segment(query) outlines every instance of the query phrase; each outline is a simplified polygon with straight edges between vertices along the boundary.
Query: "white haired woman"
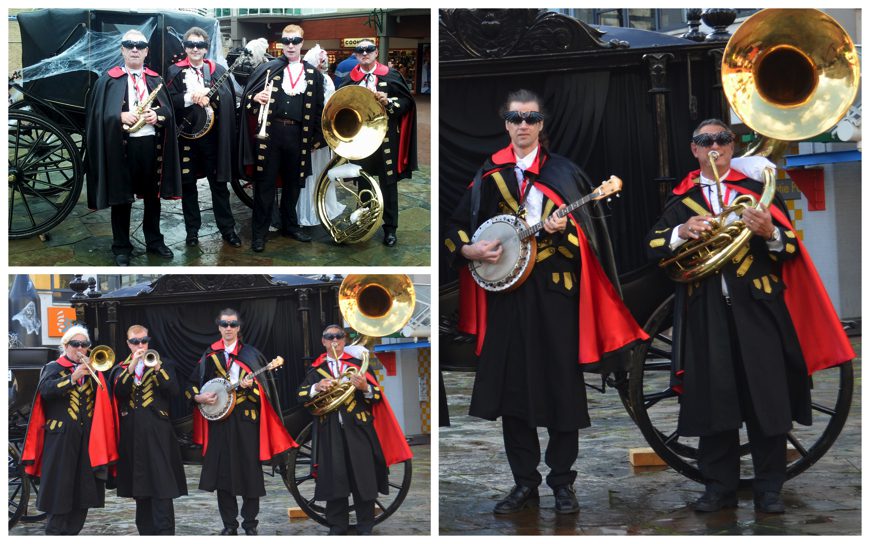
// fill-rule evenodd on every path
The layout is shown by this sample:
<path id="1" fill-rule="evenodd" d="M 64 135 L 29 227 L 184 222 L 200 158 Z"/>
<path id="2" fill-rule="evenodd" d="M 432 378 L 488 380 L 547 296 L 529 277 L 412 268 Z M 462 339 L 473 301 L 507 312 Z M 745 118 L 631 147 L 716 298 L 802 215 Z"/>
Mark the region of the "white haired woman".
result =
<path id="1" fill-rule="evenodd" d="M 22 460 L 28 474 L 40 478 L 41 485 L 36 508 L 47 513 L 46 535 L 77 535 L 85 523 L 89 507 L 104 507 L 105 485 L 109 465 L 117 460 L 116 433 L 111 403 L 102 374 L 96 371 L 96 380 L 85 365 L 91 342 L 86 328 L 76 325 L 67 330 L 61 339 L 60 354 L 57 360 L 49 362 L 42 370 L 29 422 Z"/>

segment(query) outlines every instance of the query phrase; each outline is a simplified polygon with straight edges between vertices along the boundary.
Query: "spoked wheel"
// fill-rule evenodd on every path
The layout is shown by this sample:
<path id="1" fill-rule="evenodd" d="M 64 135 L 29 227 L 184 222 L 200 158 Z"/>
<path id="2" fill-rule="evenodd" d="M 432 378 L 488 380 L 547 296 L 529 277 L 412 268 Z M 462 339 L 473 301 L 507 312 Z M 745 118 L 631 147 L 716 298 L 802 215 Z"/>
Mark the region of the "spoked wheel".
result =
<path id="1" fill-rule="evenodd" d="M 9 491 L 8 499 L 9 513 L 9 529 L 15 526 L 27 510 L 30 493 L 29 479 L 26 477 L 20 464 L 20 453 L 17 447 L 11 442 L 8 443 L 8 469 Z"/>
<path id="2" fill-rule="evenodd" d="M 323 525 L 327 525 L 325 514 L 326 501 L 314 501 L 315 479 L 311 474 L 312 462 L 312 443 L 311 438 L 312 424 L 308 423 L 295 439 L 301 446 L 290 451 L 287 468 L 284 472 L 284 483 L 302 510 L 312 519 Z M 389 495 L 381 495 L 376 499 L 375 512 L 375 525 L 379 524 L 395 512 L 404 500 L 410 488 L 412 476 L 412 460 L 407 460 L 389 467 Z M 353 498 L 349 496 L 351 517 L 351 527 L 355 527 L 355 511 L 353 505 Z"/>
<path id="3" fill-rule="evenodd" d="M 697 466 L 698 437 L 683 437 L 678 434 L 679 395 L 671 389 L 673 295 L 657 309 L 643 327 L 652 339 L 634 351 L 630 373 L 628 392 L 629 411 L 648 443 L 661 458 L 674 470 L 698 482 L 703 481 Z M 853 383 L 853 366 L 849 363 L 817 372 L 812 376 L 812 393 L 813 425 L 809 427 L 797 426 L 788 434 L 789 451 L 786 478 L 795 477 L 818 461 L 832 445 L 841 431 L 847 419 L 852 399 Z M 741 429 L 741 487 L 752 483 L 752 466 L 745 429 Z"/>
<path id="4" fill-rule="evenodd" d="M 9 238 L 13 239 L 29 237 L 46 232 L 61 223 L 69 214 L 77 203 L 83 184 L 83 167 L 77 144 L 56 124 L 38 114 L 23 110 L 9 110 L 8 151 L 9 155 Z"/>
<path id="5" fill-rule="evenodd" d="M 250 208 L 253 208 L 253 196 L 254 192 L 253 181 L 244 179 L 237 179 L 234 177 L 231 181 L 232 188 L 237 196 L 244 204 Z"/>

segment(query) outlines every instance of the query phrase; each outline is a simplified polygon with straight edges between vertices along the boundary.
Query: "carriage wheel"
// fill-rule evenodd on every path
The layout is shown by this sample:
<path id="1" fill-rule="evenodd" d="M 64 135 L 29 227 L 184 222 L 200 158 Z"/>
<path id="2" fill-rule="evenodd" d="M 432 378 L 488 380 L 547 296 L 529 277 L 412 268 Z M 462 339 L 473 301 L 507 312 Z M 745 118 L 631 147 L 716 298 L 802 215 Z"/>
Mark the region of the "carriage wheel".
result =
<path id="1" fill-rule="evenodd" d="M 284 483 L 302 510 L 312 519 L 325 526 L 327 525 L 325 514 L 326 501 L 315 501 L 314 496 L 315 481 L 311 473 L 312 450 L 311 435 L 312 424 L 308 423 L 295 439 L 301 446 L 290 451 L 287 467 L 283 475 Z M 375 502 L 375 525 L 379 524 L 396 511 L 404 500 L 409 490 L 412 477 L 412 463 L 410 459 L 389 467 L 389 482 L 390 494 L 386 495 L 380 494 Z M 351 527 L 355 528 L 353 502 L 350 496 Z"/>
<path id="2" fill-rule="evenodd" d="M 628 401 L 631 406 L 629 411 L 648 443 L 665 462 L 676 471 L 698 482 L 702 482 L 700 471 L 696 467 L 698 437 L 682 437 L 677 432 L 677 418 L 679 410 L 679 397 L 670 387 L 671 368 L 673 295 L 657 309 L 643 327 L 652 339 L 634 351 L 629 378 Z M 818 461 L 832 445 L 844 426 L 851 405 L 853 385 L 853 366 L 849 363 L 817 372 L 812 376 L 812 393 L 813 425 L 809 427 L 797 426 L 786 437 L 790 448 L 786 473 L 786 479 L 795 477 Z M 741 429 L 741 487 L 752 483 L 752 467 L 745 429 Z"/>
<path id="3" fill-rule="evenodd" d="M 20 463 L 20 453 L 17 447 L 11 442 L 8 443 L 8 455 L 9 493 L 8 497 L 9 511 L 9 529 L 12 529 L 18 522 L 27 510 L 30 492 L 29 480 L 24 473 Z"/>
<path id="4" fill-rule="evenodd" d="M 232 188 L 238 197 L 244 204 L 250 208 L 253 208 L 253 196 L 254 192 L 253 181 L 242 179 L 237 179 L 234 177 L 231 181 Z"/>
<path id="5" fill-rule="evenodd" d="M 9 239 L 29 237 L 46 232 L 61 223 L 69 214 L 77 203 L 83 185 L 83 167 L 78 148 L 69 136 L 55 123 L 37 114 L 22 110 L 10 110 L 9 115 L 8 148 L 9 152 Z"/>

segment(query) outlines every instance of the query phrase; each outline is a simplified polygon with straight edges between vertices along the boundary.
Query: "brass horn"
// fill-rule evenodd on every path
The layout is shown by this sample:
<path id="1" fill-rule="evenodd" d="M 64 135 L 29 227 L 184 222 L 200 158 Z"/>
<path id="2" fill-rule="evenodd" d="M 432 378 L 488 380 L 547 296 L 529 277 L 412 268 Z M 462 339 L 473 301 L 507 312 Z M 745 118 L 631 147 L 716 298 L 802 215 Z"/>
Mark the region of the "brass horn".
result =
<path id="1" fill-rule="evenodd" d="M 349 368 L 331 389 L 320 393 L 304 404 L 315 416 L 323 415 L 331 412 L 343 405 L 353 396 L 355 387 L 345 379 L 358 372 L 364 375 L 369 365 L 369 356 L 374 338 L 389 335 L 401 329 L 411 319 L 416 299 L 413 283 L 407 275 L 348 275 L 343 281 L 339 289 L 339 309 L 349 325 L 361 335 L 353 344 L 367 344 L 367 351 L 363 353 L 359 372 L 354 368 Z"/>
<path id="2" fill-rule="evenodd" d="M 109 370 L 114 365 L 115 359 L 115 354 L 111 347 L 104 345 L 100 345 L 93 348 L 89 356 L 88 364 L 90 368 L 102 372 Z"/>
<path id="3" fill-rule="evenodd" d="M 152 349 L 148 349 L 142 356 L 144 366 L 151 368 L 156 366 L 161 363 L 161 359 L 159 354 L 156 350 Z"/>
<path id="4" fill-rule="evenodd" d="M 765 9 L 748 18 L 733 34 L 724 50 L 721 70 L 723 90 L 731 107 L 746 125 L 763 137 L 746 155 L 775 156 L 790 141 L 804 140 L 832 128 L 846 113 L 856 97 L 860 75 L 857 51 L 849 36 L 837 22 L 822 12 L 812 9 Z M 715 273 L 738 253 L 753 235 L 740 219 L 729 224 L 725 220 L 732 212 L 740 217 L 747 207 L 769 206 L 776 192 L 773 168 L 764 168 L 764 186 L 759 201 L 748 195 L 739 196 L 711 222 L 711 230 L 677 248 L 674 256 L 659 263 L 675 281 L 686 283 L 700 280 Z M 709 156 L 717 184 L 721 181 L 715 166 L 715 157 Z M 800 31 L 811 27 L 812 32 Z"/>
<path id="5" fill-rule="evenodd" d="M 385 109 L 369 89 L 358 86 L 347 86 L 336 91 L 327 101 L 322 114 L 322 132 L 327 143 L 336 155 L 320 175 L 315 190 L 316 211 L 318 218 L 336 243 L 357 243 L 370 239 L 380 225 L 383 215 L 383 199 L 377 180 L 363 169 L 358 172 L 336 175 L 340 167 L 352 161 L 368 157 L 380 147 L 386 134 L 388 126 L 388 117 Z M 332 170 L 334 174 L 336 200 L 340 203 L 348 203 L 337 217 L 330 217 L 328 209 L 329 190 L 333 182 L 329 175 Z M 368 182 L 370 189 L 357 189 L 345 178 L 361 178 Z"/>

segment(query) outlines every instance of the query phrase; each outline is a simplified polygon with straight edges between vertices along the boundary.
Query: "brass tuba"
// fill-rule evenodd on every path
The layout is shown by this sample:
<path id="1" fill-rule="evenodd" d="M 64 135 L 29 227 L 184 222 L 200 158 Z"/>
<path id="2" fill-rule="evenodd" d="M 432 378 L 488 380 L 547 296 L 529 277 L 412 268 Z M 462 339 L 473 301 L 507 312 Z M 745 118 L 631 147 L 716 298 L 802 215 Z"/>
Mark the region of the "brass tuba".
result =
<path id="1" fill-rule="evenodd" d="M 368 182 L 370 189 L 357 189 L 342 176 L 335 179 L 335 190 L 339 202 L 347 204 L 341 214 L 334 218 L 330 218 L 327 208 L 328 191 L 333 182 L 328 174 L 334 168 L 356 160 L 368 157 L 380 147 L 387 132 L 388 120 L 386 111 L 370 90 L 359 86 L 346 86 L 336 91 L 325 104 L 321 121 L 324 138 L 336 155 L 320 175 L 315 190 L 316 211 L 318 218 L 336 243 L 355 243 L 365 241 L 372 237 L 382 221 L 384 202 L 377 180 L 362 169 L 352 177 L 361 178 Z"/>
<path id="2" fill-rule="evenodd" d="M 348 275 L 343 281 L 339 289 L 339 308 L 344 318 L 361 336 L 353 344 L 366 344 L 370 352 L 374 338 L 389 335 L 403 328 L 412 316 L 416 299 L 413 283 L 407 275 Z M 328 414 L 346 403 L 354 395 L 355 387 L 345 379 L 358 372 L 364 375 L 369 365 L 369 355 L 367 351 L 363 356 L 359 372 L 354 368 L 348 369 L 339 381 L 330 390 L 319 393 L 304 405 L 316 416 Z"/>
<path id="3" fill-rule="evenodd" d="M 749 17 L 735 32 L 726 45 L 721 68 L 723 90 L 730 105 L 746 125 L 763 137 L 746 155 L 775 156 L 791 141 L 808 139 L 835 126 L 852 104 L 858 91 L 860 72 L 856 48 L 845 30 L 829 16 L 815 9 L 765 9 Z M 748 195 L 738 197 L 711 222 L 712 229 L 697 239 L 687 241 L 678 248 L 674 256 L 659 263 L 673 280 L 685 283 L 697 281 L 715 273 L 738 253 L 753 235 L 739 218 L 747 207 L 769 206 L 776 192 L 773 168 L 765 168 L 763 176 L 764 187 L 759 201 Z M 738 214 L 738 220 L 728 224 L 725 219 L 732 213 Z M 714 157 L 709 157 L 718 183 Z"/>

